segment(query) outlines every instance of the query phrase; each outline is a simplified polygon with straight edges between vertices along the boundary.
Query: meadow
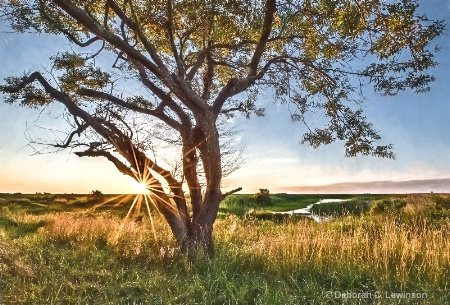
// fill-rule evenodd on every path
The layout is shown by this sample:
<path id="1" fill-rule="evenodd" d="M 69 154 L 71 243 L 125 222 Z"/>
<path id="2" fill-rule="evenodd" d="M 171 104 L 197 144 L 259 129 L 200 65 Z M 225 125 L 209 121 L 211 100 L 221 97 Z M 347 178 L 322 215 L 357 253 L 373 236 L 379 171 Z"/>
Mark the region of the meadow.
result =
<path id="1" fill-rule="evenodd" d="M 208 260 L 190 261 L 178 252 L 168 227 L 159 215 L 154 214 L 155 235 L 146 214 L 135 215 L 123 221 L 131 202 L 117 205 L 119 198 L 95 209 L 91 208 L 104 201 L 115 198 L 111 195 L 98 198 L 87 195 L 17 195 L 0 195 L 0 304 L 312 304 L 450 304 L 450 198 L 446 195 L 437 196 L 428 194 L 412 195 L 300 195 L 278 194 L 272 195 L 270 205 L 256 206 L 252 195 L 232 195 L 223 202 L 214 229 L 216 256 Z M 326 213 L 336 218 L 319 224 L 306 217 L 271 213 L 304 207 L 322 198 L 350 199 L 349 203 L 326 208 Z M 367 208 L 353 208 L 363 205 Z"/>

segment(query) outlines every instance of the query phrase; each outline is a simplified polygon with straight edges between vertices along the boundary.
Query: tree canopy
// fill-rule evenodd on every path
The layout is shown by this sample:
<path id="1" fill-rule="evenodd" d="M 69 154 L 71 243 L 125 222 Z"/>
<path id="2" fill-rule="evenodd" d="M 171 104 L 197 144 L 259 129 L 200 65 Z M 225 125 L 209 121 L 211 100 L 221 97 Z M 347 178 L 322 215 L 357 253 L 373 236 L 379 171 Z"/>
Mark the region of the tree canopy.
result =
<path id="1" fill-rule="evenodd" d="M 39 108 L 58 101 L 66 107 L 66 119 L 73 129 L 62 143 L 52 144 L 57 148 L 75 148 L 78 156 L 105 157 L 123 173 L 140 180 L 151 181 L 151 189 L 159 196 L 158 205 L 171 227 L 180 244 L 202 244 L 208 249 L 220 200 L 225 196 L 221 191 L 224 142 L 220 140 L 219 125 L 226 125 L 226 120 L 237 115 L 264 115 L 264 109 L 257 107 L 257 98 L 263 94 L 272 94 L 275 101 L 291 105 L 291 118 L 309 127 L 300 142 L 316 147 L 336 141 L 343 141 L 347 156 L 366 155 L 393 158 L 392 145 L 382 145 L 377 130 L 364 116 L 361 105 L 366 99 L 367 87 L 383 95 L 394 95 L 408 88 L 418 93 L 429 91 L 434 78 L 427 70 L 437 64 L 433 56 L 439 50 L 430 43 L 444 31 L 444 22 L 430 20 L 419 12 L 418 1 L 348 0 L 195 0 L 191 1 L 161 0 L 88 0 L 42 0 L 30 1 L 10 0 L 0 2 L 1 17 L 16 32 L 41 32 L 66 36 L 70 49 L 53 55 L 51 69 L 8 78 L 0 88 L 7 95 L 6 102 Z M 164 143 L 179 147 L 179 162 L 174 163 L 176 171 L 162 167 L 155 152 Z M 311 112 L 319 113 L 324 123 L 322 127 L 311 127 L 308 120 Z M 192 212 L 188 210 L 182 187 L 186 183 L 189 189 Z M 173 205 L 165 193 L 163 184 L 175 195 Z"/>

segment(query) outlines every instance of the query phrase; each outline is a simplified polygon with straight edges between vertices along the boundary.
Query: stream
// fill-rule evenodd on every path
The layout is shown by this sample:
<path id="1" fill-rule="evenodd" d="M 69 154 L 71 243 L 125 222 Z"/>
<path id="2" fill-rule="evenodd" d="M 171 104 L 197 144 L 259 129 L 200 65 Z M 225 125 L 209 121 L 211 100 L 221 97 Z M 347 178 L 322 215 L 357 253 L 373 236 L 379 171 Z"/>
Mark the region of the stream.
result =
<path id="1" fill-rule="evenodd" d="M 314 214 L 312 214 L 311 209 L 314 205 L 323 203 L 340 202 L 347 201 L 347 199 L 323 199 L 316 202 L 314 203 L 309 205 L 305 208 L 298 209 L 290 211 L 282 212 L 275 212 L 273 213 L 282 214 L 297 214 L 306 216 L 311 218 L 320 223 L 329 220 L 333 218 L 330 216 L 322 216 Z"/>

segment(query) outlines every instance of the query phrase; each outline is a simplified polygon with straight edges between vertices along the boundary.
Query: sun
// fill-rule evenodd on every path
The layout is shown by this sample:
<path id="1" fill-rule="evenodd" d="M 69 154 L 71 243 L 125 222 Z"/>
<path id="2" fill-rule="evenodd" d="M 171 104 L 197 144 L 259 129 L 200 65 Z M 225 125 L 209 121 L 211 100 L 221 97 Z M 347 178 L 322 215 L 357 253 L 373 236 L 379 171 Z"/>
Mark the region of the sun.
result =
<path id="1" fill-rule="evenodd" d="M 133 181 L 132 186 L 134 190 L 137 194 L 149 194 L 148 185 L 147 187 L 146 183 L 142 182 Z"/>

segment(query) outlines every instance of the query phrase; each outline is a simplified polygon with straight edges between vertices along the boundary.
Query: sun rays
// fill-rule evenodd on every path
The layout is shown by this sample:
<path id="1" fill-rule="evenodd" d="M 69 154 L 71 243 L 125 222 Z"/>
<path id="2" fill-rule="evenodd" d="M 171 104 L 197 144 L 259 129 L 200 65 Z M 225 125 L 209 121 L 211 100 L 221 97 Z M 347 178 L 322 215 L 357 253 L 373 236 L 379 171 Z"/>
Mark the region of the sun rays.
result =
<path id="1" fill-rule="evenodd" d="M 164 191 L 159 181 L 152 175 L 150 163 L 147 158 L 143 158 L 145 161 L 139 160 L 133 148 L 134 164 L 135 165 L 130 167 L 134 176 L 133 186 L 136 191 L 136 194 L 124 195 L 119 195 L 108 199 L 92 207 L 91 209 L 97 209 L 111 202 L 119 201 L 113 205 L 116 207 L 129 202 L 132 200 L 132 203 L 117 232 L 114 241 L 117 242 L 122 232 L 124 227 L 131 217 L 140 218 L 144 208 L 148 216 L 156 244 L 159 244 L 157 233 L 155 228 L 153 215 L 155 211 L 160 214 L 160 211 L 157 205 L 164 205 L 164 207 L 175 211 L 176 209 Z"/>

